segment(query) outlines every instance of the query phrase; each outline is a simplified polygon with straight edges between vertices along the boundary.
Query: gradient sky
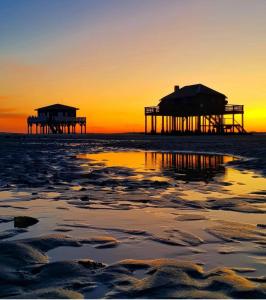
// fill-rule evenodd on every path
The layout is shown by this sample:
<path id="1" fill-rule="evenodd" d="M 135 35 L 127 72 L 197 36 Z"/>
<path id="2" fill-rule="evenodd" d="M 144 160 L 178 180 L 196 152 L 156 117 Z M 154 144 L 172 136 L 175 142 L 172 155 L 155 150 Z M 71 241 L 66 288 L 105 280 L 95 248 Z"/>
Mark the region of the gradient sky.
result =
<path id="1" fill-rule="evenodd" d="M 142 131 L 144 122 L 143 107 L 158 104 L 159 99 L 172 91 L 174 85 L 186 85 L 200 82 L 225 94 L 231 104 L 244 104 L 246 125 L 247 130 L 266 131 L 266 0 L 106 0 L 0 0 L 0 131 L 26 132 L 26 116 L 34 113 L 35 108 L 59 102 L 79 107 L 79 115 L 88 117 L 88 132 L 111 132 Z"/>

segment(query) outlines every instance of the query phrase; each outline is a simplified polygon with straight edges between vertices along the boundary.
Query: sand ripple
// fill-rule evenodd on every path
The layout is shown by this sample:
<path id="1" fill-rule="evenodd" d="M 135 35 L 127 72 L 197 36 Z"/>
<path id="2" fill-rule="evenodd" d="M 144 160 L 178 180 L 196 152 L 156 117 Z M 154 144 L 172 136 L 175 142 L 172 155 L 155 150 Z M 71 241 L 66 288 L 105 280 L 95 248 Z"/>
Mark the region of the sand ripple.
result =
<path id="1" fill-rule="evenodd" d="M 207 298 L 266 298 L 266 286 L 255 278 L 247 278 L 228 268 L 219 268 L 206 272 L 203 267 L 195 263 L 168 259 L 144 260 L 124 260 L 111 265 L 107 265 L 93 261 L 89 259 L 56 262 L 50 263 L 45 252 L 52 247 L 57 247 L 68 244 L 77 246 L 77 241 L 67 236 L 56 235 L 10 242 L 0 242 L 0 248 L 1 286 L 0 297 L 23 298 L 103 298 L 196 298 L 200 297 Z M 48 241 L 51 246 L 46 246 Z"/>

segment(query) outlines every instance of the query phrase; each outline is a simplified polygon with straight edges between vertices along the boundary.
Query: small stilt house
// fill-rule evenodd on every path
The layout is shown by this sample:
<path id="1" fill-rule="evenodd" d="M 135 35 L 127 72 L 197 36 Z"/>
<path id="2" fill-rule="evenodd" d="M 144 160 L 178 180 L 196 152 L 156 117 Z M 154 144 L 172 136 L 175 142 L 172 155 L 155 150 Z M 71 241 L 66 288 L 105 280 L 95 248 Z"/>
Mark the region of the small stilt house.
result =
<path id="1" fill-rule="evenodd" d="M 76 111 L 77 113 L 78 108 L 60 104 L 55 104 L 47 106 L 36 109 L 37 113 L 37 116 L 29 116 L 27 120 L 28 128 L 28 133 L 33 134 L 33 128 L 35 125 L 35 133 L 46 134 L 54 133 L 55 134 L 72 133 L 76 133 L 76 125 L 80 126 L 80 133 L 86 133 L 86 117 L 77 117 Z"/>
<path id="2" fill-rule="evenodd" d="M 180 88 L 179 86 L 175 86 L 174 92 L 162 98 L 159 102 L 158 106 L 145 107 L 145 134 L 149 133 L 154 134 L 158 133 L 165 134 L 198 134 L 211 133 L 215 134 L 232 133 L 245 133 L 244 124 L 244 106 L 228 104 L 227 97 L 221 93 L 201 84 L 195 84 Z M 150 118 L 150 126 L 148 129 L 148 118 Z M 159 130 L 157 125 L 162 126 Z"/>

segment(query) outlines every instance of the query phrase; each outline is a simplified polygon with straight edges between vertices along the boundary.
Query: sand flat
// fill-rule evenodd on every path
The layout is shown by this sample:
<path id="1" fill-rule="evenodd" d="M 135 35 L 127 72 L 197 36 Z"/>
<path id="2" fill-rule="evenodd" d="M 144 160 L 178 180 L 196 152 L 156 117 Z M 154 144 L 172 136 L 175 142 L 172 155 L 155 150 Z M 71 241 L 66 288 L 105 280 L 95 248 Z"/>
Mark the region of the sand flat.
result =
<path id="1" fill-rule="evenodd" d="M 3 283 L 0 297 L 46 298 L 51 297 L 78 298 L 82 297 L 139 298 L 181 297 L 186 298 L 200 297 L 205 298 L 266 298 L 262 277 L 266 276 L 265 261 L 266 230 L 265 226 L 266 146 L 266 136 L 262 135 L 218 137 L 214 136 L 190 137 L 169 137 L 133 135 L 42 136 L 8 135 L 2 134 L 0 138 L 0 200 L 1 212 L 0 233 L 1 239 L 0 256 L 5 258 L 7 248 L 13 249 L 6 259 L 0 261 Z M 23 229 L 14 229 L 13 216 L 29 216 L 39 219 L 38 223 Z M 16 258 L 19 252 L 25 258 L 22 266 Z"/>

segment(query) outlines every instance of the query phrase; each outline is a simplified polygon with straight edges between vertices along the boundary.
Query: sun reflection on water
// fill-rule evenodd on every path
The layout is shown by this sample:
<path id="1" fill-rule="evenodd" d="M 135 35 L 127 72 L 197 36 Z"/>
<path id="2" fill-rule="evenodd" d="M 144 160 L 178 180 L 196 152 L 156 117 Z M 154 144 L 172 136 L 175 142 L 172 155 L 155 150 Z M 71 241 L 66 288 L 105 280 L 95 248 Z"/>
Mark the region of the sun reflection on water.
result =
<path id="1" fill-rule="evenodd" d="M 77 157 L 87 159 L 94 164 L 98 163 L 103 164 L 107 167 L 124 167 L 132 169 L 136 172 L 136 179 L 148 178 L 149 180 L 160 181 L 170 181 L 176 189 L 175 183 L 179 183 L 178 187 L 182 189 L 183 195 L 182 197 L 187 200 L 192 199 L 205 200 L 211 197 L 229 197 L 242 195 L 265 189 L 266 183 L 266 179 L 250 171 L 244 171 L 238 170 L 226 164 L 238 158 L 231 156 L 214 154 L 192 153 L 162 152 L 120 151 L 122 152 L 107 152 L 91 154 L 82 154 Z"/>

